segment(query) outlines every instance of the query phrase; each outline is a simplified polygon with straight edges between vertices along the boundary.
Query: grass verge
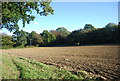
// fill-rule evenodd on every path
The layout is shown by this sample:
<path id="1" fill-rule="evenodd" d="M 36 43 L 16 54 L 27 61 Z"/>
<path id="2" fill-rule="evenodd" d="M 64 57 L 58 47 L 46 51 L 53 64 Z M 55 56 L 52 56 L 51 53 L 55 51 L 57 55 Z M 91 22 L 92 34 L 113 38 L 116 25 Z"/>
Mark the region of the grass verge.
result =
<path id="1" fill-rule="evenodd" d="M 2 57 L 3 62 L 3 66 L 2 79 L 73 79 L 71 80 L 77 79 L 75 80 L 79 79 L 79 81 L 95 81 L 96 79 L 97 78 L 93 77 L 90 79 L 85 79 L 83 75 L 84 72 L 80 73 L 82 74 L 76 75 L 71 73 L 71 72 L 64 70 L 56 68 L 58 67 L 43 64 L 43 63 L 38 62 L 34 60 L 29 59 L 21 57 L 17 57 L 8 55 L 7 54 L 3 54 L 3 59 Z M 99 81 L 98 79 L 97 81 Z"/>

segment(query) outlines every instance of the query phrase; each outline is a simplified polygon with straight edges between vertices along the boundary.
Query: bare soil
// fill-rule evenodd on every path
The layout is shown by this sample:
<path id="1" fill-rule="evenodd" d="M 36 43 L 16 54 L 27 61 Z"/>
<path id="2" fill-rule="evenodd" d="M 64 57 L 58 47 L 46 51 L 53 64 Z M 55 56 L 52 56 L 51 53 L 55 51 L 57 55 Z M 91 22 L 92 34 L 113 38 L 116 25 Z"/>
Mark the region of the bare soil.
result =
<path id="1" fill-rule="evenodd" d="M 76 72 L 82 70 L 84 70 L 90 73 L 94 73 L 94 74 L 102 76 L 110 80 L 115 81 L 115 79 L 119 79 L 120 77 L 120 69 L 119 71 L 120 62 L 118 61 L 119 57 L 118 54 L 119 50 L 117 49 L 120 49 L 120 45 L 98 45 L 94 46 L 78 46 L 60 47 L 41 47 L 18 49 L 12 49 L 2 50 L 3 52 L 8 54 L 13 55 L 25 57 L 32 59 L 34 59 L 43 63 L 53 65 L 67 70 Z"/>

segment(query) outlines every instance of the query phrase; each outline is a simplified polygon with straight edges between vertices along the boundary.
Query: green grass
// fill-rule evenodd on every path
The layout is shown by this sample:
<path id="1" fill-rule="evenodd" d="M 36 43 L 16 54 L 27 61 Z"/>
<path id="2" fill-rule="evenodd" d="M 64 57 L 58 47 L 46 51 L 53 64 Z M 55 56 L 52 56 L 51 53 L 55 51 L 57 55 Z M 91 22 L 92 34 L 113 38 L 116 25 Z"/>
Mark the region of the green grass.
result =
<path id="1" fill-rule="evenodd" d="M 12 61 L 12 58 L 10 56 L 6 55 L 2 55 L 2 78 L 5 79 L 15 79 L 19 78 L 19 71 L 18 70 Z"/>
<path id="2" fill-rule="evenodd" d="M 83 74 L 85 74 L 84 72 L 80 73 L 80 71 L 78 75 L 72 74 L 71 72 L 64 70 L 56 68 L 58 67 L 43 64 L 43 63 L 38 62 L 34 60 L 29 59 L 21 57 L 10 56 L 6 54 L 3 54 L 3 58 L 2 59 L 3 63 L 3 67 L 2 78 L 5 79 L 74 79 L 72 80 L 77 79 L 79 79 L 79 81 L 81 80 L 81 81 L 85 79 L 84 78 Z M 86 81 L 94 81 L 92 80 L 84 80 Z"/>

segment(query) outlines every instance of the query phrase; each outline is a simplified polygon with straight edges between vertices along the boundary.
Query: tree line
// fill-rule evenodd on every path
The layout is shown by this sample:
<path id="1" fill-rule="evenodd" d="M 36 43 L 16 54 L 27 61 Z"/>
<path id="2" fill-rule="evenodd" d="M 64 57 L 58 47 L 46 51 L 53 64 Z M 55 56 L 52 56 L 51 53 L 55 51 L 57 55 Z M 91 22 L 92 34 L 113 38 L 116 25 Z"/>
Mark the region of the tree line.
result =
<path id="1" fill-rule="evenodd" d="M 49 30 L 51 31 L 45 30 L 41 33 L 39 34 L 34 31 L 33 31 L 30 33 L 22 30 L 18 31 L 15 31 L 12 36 L 9 36 L 3 33 L 2 35 L 1 33 L 2 39 L 2 48 L 9 48 L 18 47 L 35 46 L 47 46 L 64 45 L 83 45 L 88 44 L 86 45 L 91 44 L 119 44 L 120 42 L 120 38 L 118 37 L 120 34 L 120 26 L 116 24 L 112 23 L 108 23 L 105 27 L 101 28 L 95 28 L 93 25 L 89 24 L 85 24 L 84 28 L 83 29 L 75 30 L 71 32 L 69 31 L 64 27 L 60 27 L 55 30 Z"/>
<path id="2" fill-rule="evenodd" d="M 62 27 L 57 28 L 56 30 L 52 30 L 48 31 L 49 30 L 44 30 L 43 32 L 39 34 L 34 31 L 33 31 L 30 33 L 19 29 L 18 22 L 20 20 L 22 20 L 23 26 L 24 28 L 26 23 L 28 24 L 31 22 L 29 21 L 34 21 L 35 17 L 33 13 L 32 14 L 33 10 L 38 14 L 41 16 L 46 16 L 50 14 L 54 14 L 54 11 L 50 5 L 51 4 L 51 0 L 50 2 L 45 2 L 44 0 L 40 2 L 13 2 L 2 2 L 2 23 L 0 27 L 0 29 L 5 28 L 9 31 L 11 32 L 15 32 L 12 34 L 14 34 L 13 36 L 9 36 L 5 34 L 0 34 L 0 38 L 2 41 L 2 48 L 22 47 L 31 46 L 43 46 L 60 45 L 77 45 L 94 44 L 98 44 L 115 43 L 120 43 L 120 39 L 118 36 L 120 33 L 120 26 L 117 25 L 112 23 L 107 24 L 105 27 L 101 28 L 96 28 L 90 24 L 86 24 L 83 29 L 75 30 L 71 32 L 69 32 L 66 28 Z"/>

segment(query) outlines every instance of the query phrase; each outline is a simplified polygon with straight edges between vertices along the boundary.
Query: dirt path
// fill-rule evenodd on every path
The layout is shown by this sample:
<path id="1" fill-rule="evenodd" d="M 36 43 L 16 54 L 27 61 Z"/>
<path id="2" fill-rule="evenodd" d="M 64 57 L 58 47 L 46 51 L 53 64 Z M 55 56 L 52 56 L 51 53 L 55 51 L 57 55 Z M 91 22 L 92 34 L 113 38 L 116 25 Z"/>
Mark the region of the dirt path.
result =
<path id="1" fill-rule="evenodd" d="M 76 71 L 83 70 L 93 73 L 103 76 L 108 79 L 116 79 L 120 77 L 120 70 L 118 70 L 118 68 L 120 65 L 120 63 L 118 61 L 118 50 L 120 47 L 120 46 L 111 45 L 101 45 L 97 46 L 82 46 L 60 47 L 43 47 L 31 48 L 19 49 L 15 49 L 3 50 L 3 53 L 5 53 L 13 55 L 26 57 L 28 58 L 37 60 L 44 63 L 54 65 L 59 67 L 65 69 L 72 71 Z"/>

